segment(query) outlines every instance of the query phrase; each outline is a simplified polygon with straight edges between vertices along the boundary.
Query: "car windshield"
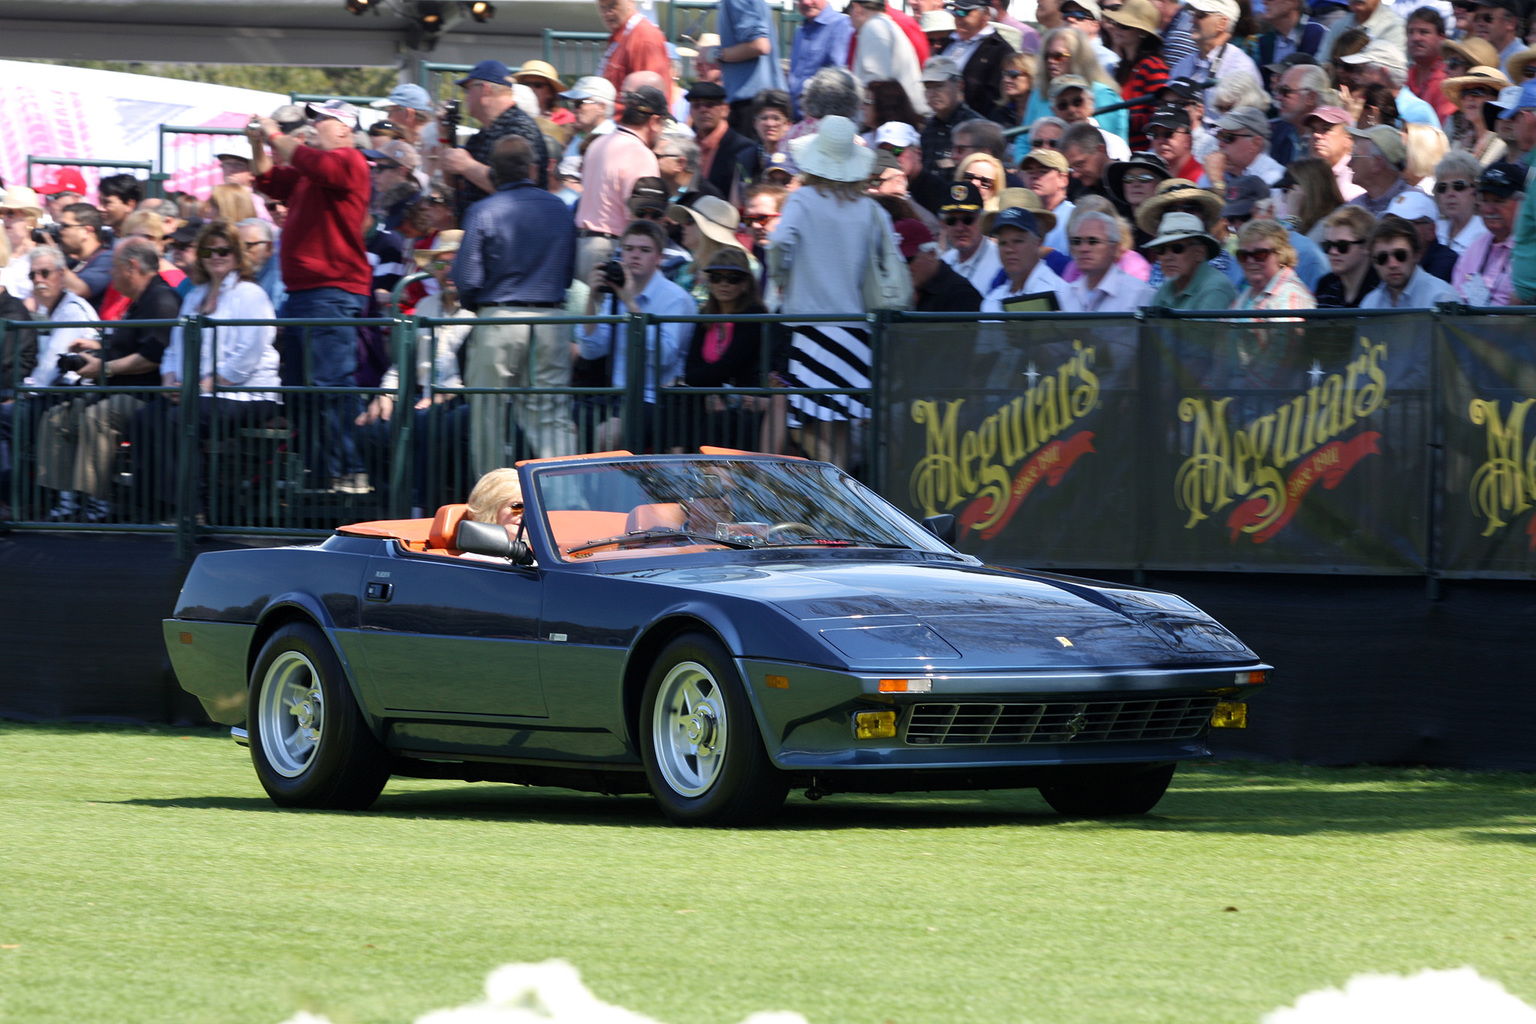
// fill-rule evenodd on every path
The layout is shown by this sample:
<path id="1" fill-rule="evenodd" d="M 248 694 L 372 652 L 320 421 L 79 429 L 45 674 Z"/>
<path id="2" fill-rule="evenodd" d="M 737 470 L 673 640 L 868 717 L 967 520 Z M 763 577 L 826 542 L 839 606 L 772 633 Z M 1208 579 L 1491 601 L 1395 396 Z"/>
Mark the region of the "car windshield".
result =
<path id="1" fill-rule="evenodd" d="M 828 464 L 786 460 L 673 456 L 669 457 L 541 467 L 533 475 L 538 508 L 562 558 L 581 559 L 694 549 L 797 547 L 834 548 L 859 547 L 895 548 L 948 553 L 950 549 L 863 485 Z"/>

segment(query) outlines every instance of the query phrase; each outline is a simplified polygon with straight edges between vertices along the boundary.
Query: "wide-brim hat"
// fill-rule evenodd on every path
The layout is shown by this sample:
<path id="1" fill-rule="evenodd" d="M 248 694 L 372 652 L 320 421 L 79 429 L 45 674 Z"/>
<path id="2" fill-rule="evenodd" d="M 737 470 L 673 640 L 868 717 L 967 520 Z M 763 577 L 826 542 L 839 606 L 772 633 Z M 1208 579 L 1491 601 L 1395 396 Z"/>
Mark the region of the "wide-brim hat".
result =
<path id="1" fill-rule="evenodd" d="M 13 185 L 8 187 L 0 198 L 0 209 L 17 210 L 31 213 L 35 217 L 40 218 L 44 212 L 42 203 L 36 191 L 29 187 L 21 185 Z"/>
<path id="2" fill-rule="evenodd" d="M 519 68 L 512 73 L 514 81 L 521 81 L 525 78 L 537 78 L 547 81 L 552 84 L 557 91 L 562 90 L 564 85 L 556 69 L 548 62 L 536 59 L 527 61 Z"/>
<path id="3" fill-rule="evenodd" d="M 1162 36 L 1158 13 L 1149 0 L 1126 0 L 1119 8 L 1103 11 L 1103 17 L 1121 26 L 1140 30 L 1154 36 Z"/>
<path id="4" fill-rule="evenodd" d="M 680 224 L 694 223 L 702 234 L 716 242 L 726 245 L 739 246 L 734 233 L 740 222 L 739 212 L 728 201 L 714 196 L 700 195 L 688 207 L 674 202 L 667 209 L 667 217 Z"/>
<path id="5" fill-rule="evenodd" d="M 848 182 L 860 181 L 870 176 L 874 161 L 873 153 L 866 147 L 856 145 L 856 130 L 853 121 L 840 115 L 830 115 L 821 119 L 816 134 L 791 140 L 789 144 L 792 158 L 802 172 L 831 181 Z"/>
<path id="6" fill-rule="evenodd" d="M 445 253 L 458 251 L 465 231 L 455 229 L 438 232 L 433 248 L 416 250 L 413 254 L 417 267 L 424 267 L 436 257 Z"/>
<path id="7" fill-rule="evenodd" d="M 1013 208 L 1021 208 L 1031 213 L 1039 226 L 1042 239 L 1056 227 L 1058 220 L 1056 214 L 1045 209 L 1038 195 L 1028 188 L 1011 187 L 1002 190 L 997 194 L 998 207 L 997 211 L 989 211 L 983 216 L 981 228 L 984 234 L 990 235 L 998 217 L 1003 211 Z"/>
<path id="8" fill-rule="evenodd" d="M 1508 76 L 1512 83 L 1518 83 L 1524 81 L 1526 69 L 1536 60 L 1536 47 L 1532 47 L 1513 54 L 1503 64 Z"/>
<path id="9" fill-rule="evenodd" d="M 1498 50 L 1485 40 L 1476 36 L 1459 39 L 1446 39 L 1441 42 L 1441 58 L 1454 55 L 1465 61 L 1469 67 L 1497 67 L 1501 63 Z"/>
<path id="10" fill-rule="evenodd" d="M 1180 212 L 1173 212 L 1164 215 L 1159 223 L 1157 235 L 1141 248 L 1149 250 L 1174 242 L 1192 239 L 1197 239 L 1206 243 L 1209 257 L 1214 257 L 1222 248 L 1219 241 L 1206 232 L 1204 223 L 1196 215 Z"/>
<path id="11" fill-rule="evenodd" d="M 1165 209 L 1176 203 L 1191 202 L 1198 203 L 1204 212 L 1202 219 L 1207 231 L 1220 216 L 1224 201 L 1210 190 L 1198 187 L 1193 181 L 1181 178 L 1172 178 L 1159 184 L 1156 193 L 1142 204 L 1136 211 L 1136 222 L 1148 235 L 1157 235 Z"/>
<path id="12" fill-rule="evenodd" d="M 1125 175 L 1133 168 L 1138 167 L 1152 171 L 1160 176 L 1160 180 L 1168 180 L 1172 175 L 1167 165 L 1157 154 L 1150 152 L 1136 152 L 1129 159 L 1110 163 L 1103 171 L 1107 187 L 1113 195 L 1124 198 L 1123 185 Z"/>
<path id="13" fill-rule="evenodd" d="M 1513 84 L 1497 66 L 1478 66 L 1470 69 L 1465 75 L 1447 79 L 1441 83 L 1441 89 L 1445 96 L 1459 106 L 1464 89 L 1474 87 L 1483 87 L 1492 88 L 1496 93 Z"/>

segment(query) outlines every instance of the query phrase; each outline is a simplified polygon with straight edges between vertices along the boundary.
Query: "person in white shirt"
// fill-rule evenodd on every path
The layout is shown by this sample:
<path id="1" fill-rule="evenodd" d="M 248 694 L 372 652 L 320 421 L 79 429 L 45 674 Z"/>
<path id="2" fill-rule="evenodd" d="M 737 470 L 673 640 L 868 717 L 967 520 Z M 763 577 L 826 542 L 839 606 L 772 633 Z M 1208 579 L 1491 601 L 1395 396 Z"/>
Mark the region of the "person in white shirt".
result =
<path id="1" fill-rule="evenodd" d="M 1075 311 L 1068 286 L 1041 258 L 1043 239 L 1054 226 L 1055 218 L 1051 213 L 1033 211 L 1020 207 L 1010 207 L 997 214 L 989 233 L 995 239 L 1001 263 L 1006 276 L 1004 281 L 984 296 L 981 308 L 983 312 L 1006 312 L 1011 299 L 1028 295 L 1055 294 L 1059 310 Z"/>
<path id="2" fill-rule="evenodd" d="M 940 208 L 940 216 L 944 223 L 944 240 L 948 247 L 941 258 L 962 276 L 983 296 L 988 293 L 1002 268 L 993 241 L 985 235 L 981 222 L 984 204 L 979 189 L 970 182 L 949 183 L 946 201 Z"/>
<path id="3" fill-rule="evenodd" d="M 1171 77 L 1201 82 L 1213 79 L 1218 81 L 1236 75 L 1247 76 L 1261 89 L 1264 85 L 1256 64 L 1249 56 L 1231 42 L 1233 31 L 1240 17 L 1240 8 L 1235 0 L 1187 0 L 1186 6 L 1194 19 L 1193 33 L 1198 48 L 1177 62 L 1170 70 Z M 1216 109 L 1214 86 L 1206 91 L 1205 105 L 1208 110 Z"/>
<path id="4" fill-rule="evenodd" d="M 85 323 L 98 321 L 98 314 L 86 299 L 67 289 L 64 278 L 66 258 L 58 248 L 40 245 L 32 250 L 29 274 L 38 319 L 57 323 Z M 94 326 L 60 327 L 40 333 L 37 365 L 23 382 L 27 385 L 38 387 L 77 383 L 79 375 L 58 368 L 58 358 L 78 349 L 94 349 L 100 346 L 101 332 Z"/>
<path id="5" fill-rule="evenodd" d="M 1092 209 L 1075 211 L 1068 224 L 1070 252 L 1081 276 L 1067 286 L 1067 299 L 1078 312 L 1124 312 L 1133 311 L 1148 305 L 1154 291 L 1147 283 L 1131 275 L 1118 266 L 1129 230 L 1125 222 L 1115 215 Z"/>

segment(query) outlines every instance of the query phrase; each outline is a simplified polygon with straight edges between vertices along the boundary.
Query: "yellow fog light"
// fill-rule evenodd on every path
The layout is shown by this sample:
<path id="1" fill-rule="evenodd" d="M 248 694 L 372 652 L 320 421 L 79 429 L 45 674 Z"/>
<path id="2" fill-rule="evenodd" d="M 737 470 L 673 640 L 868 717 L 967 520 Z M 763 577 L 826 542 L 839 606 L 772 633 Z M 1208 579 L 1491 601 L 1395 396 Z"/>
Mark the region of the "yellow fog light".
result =
<path id="1" fill-rule="evenodd" d="M 892 710 L 856 712 L 854 716 L 855 736 L 859 739 L 878 739 L 895 737 L 897 732 L 897 712 Z"/>
<path id="2" fill-rule="evenodd" d="M 1247 727 L 1247 703 L 1220 701 L 1216 705 L 1211 718 L 1211 724 L 1213 728 L 1229 728 L 1242 729 Z"/>

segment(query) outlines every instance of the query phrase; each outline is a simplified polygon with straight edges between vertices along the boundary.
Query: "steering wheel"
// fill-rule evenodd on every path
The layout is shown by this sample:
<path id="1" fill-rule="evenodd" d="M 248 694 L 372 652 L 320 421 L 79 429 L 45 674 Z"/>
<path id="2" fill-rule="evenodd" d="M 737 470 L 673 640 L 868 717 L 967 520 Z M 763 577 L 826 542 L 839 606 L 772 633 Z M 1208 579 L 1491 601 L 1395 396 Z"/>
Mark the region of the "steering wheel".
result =
<path id="1" fill-rule="evenodd" d="M 819 531 L 814 527 L 806 523 L 794 521 L 787 521 L 774 524 L 768 528 L 764 535 L 765 540 L 776 540 L 780 535 L 792 532 L 797 532 L 809 537 L 816 536 Z"/>

